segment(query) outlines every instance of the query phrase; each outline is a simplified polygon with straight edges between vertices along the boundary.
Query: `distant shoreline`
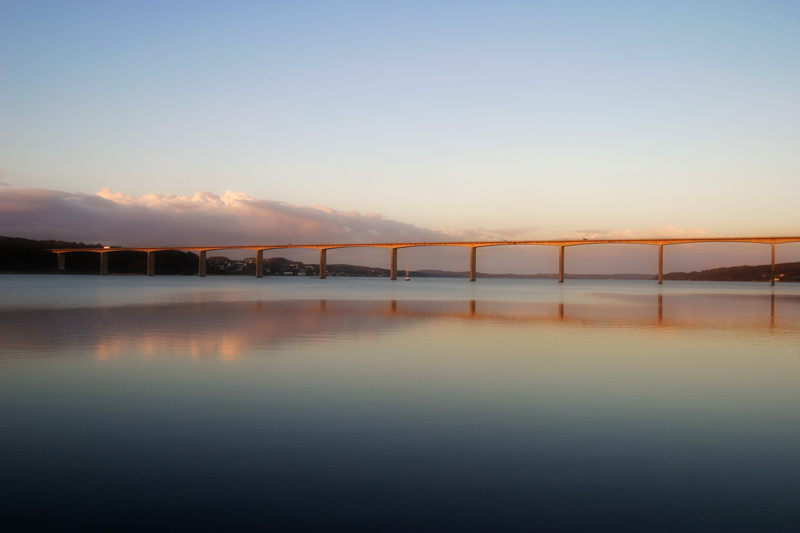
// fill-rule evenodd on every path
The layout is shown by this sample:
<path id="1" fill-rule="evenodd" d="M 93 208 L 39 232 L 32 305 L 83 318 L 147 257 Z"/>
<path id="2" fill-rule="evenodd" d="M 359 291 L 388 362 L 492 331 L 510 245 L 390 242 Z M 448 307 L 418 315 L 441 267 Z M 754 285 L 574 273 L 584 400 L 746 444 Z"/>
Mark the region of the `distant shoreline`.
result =
<path id="1" fill-rule="evenodd" d="M 768 274 L 761 273 L 759 278 L 759 272 L 770 268 L 770 265 L 760 265 L 706 270 L 687 273 L 681 272 L 665 274 L 662 279 L 672 281 L 713 281 L 766 282 L 770 281 Z M 565 274 L 563 279 L 582 280 L 615 280 L 656 281 L 658 276 L 649 274 Z M 370 267 L 364 267 L 356 265 L 328 265 L 327 277 L 389 278 L 389 272 L 372 274 L 353 272 L 348 270 L 376 270 Z M 39 270 L 0 270 L 0 275 L 13 275 L 17 274 L 32 275 L 60 275 L 71 276 L 100 275 L 96 272 L 87 270 L 77 271 Z M 558 274 L 491 274 L 478 272 L 475 277 L 483 279 L 558 279 Z M 469 272 L 434 271 L 410 271 L 410 278 L 469 278 Z M 800 270 L 800 263 L 776 264 L 776 282 L 800 282 L 800 274 L 796 273 L 789 276 L 778 267 L 789 266 Z M 255 272 L 237 272 L 233 273 L 216 272 L 208 274 L 208 277 L 253 277 Z M 284 273 L 265 273 L 263 277 L 302 277 L 315 278 L 316 274 L 298 274 L 286 272 Z M 109 272 L 109 276 L 146 276 L 145 272 Z M 197 276 L 193 273 L 171 273 L 157 274 L 161 276 Z M 738 270 L 738 277 L 723 271 Z M 318 265 L 307 264 L 306 267 L 316 270 Z M 336 270 L 336 267 L 345 267 L 345 271 Z"/>

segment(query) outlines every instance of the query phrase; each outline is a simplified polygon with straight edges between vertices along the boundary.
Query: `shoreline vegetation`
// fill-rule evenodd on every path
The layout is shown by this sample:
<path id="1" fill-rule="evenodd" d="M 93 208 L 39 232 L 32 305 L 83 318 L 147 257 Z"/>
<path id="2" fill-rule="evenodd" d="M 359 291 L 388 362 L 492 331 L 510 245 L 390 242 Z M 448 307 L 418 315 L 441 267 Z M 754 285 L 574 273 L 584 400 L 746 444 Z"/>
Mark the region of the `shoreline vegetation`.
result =
<path id="1" fill-rule="evenodd" d="M 90 244 L 52 240 L 37 240 L 0 236 L 0 273 L 33 273 L 94 274 L 100 270 L 96 252 L 73 252 L 66 255 L 66 271 L 59 271 L 57 267 L 57 256 L 47 250 L 54 248 L 103 248 L 101 243 Z M 723 281 L 769 281 L 771 265 L 751 265 L 718 268 L 700 271 L 664 273 L 663 279 L 668 280 Z M 192 252 L 172 251 L 160 251 L 156 256 L 156 272 L 160 275 L 197 275 L 198 255 Z M 213 256 L 207 258 L 207 275 L 236 276 L 255 276 L 255 258 L 232 259 L 222 256 Z M 264 276 L 317 276 L 319 264 L 309 264 L 280 257 L 264 258 Z M 109 254 L 109 274 L 134 274 L 144 275 L 146 271 L 146 254 L 142 252 L 119 251 Z M 389 277 L 390 269 L 344 264 L 327 264 L 327 275 L 334 277 Z M 565 274 L 565 279 L 608 279 L 653 280 L 658 277 L 651 274 Z M 800 262 L 776 264 L 775 279 L 781 282 L 800 282 Z M 478 272 L 476 277 L 483 278 L 529 279 L 557 279 L 558 275 L 554 273 L 522 274 L 491 274 Z M 411 277 L 469 277 L 469 271 L 418 270 L 410 272 Z"/>

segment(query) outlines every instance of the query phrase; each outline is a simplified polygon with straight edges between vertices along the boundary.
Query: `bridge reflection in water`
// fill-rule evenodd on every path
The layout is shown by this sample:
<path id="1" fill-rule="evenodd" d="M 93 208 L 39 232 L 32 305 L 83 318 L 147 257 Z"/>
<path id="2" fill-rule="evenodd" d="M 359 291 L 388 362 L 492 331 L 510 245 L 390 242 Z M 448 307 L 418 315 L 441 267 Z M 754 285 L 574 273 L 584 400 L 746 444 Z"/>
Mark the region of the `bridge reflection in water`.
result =
<path id="1" fill-rule="evenodd" d="M 633 239 L 621 239 L 510 241 L 373 243 L 359 244 L 309 244 L 217 246 L 155 247 L 64 248 L 49 250 L 58 255 L 58 270 L 66 270 L 65 254 L 73 252 L 91 252 L 98 253 L 100 257 L 100 274 L 108 274 L 108 254 L 121 251 L 132 251 L 145 252 L 147 256 L 147 275 L 155 275 L 155 254 L 160 251 L 192 251 L 198 253 L 198 274 L 202 277 L 206 275 L 206 266 L 207 252 L 225 250 L 251 250 L 256 252 L 256 277 L 263 277 L 263 251 L 268 250 L 291 249 L 319 249 L 319 276 L 322 280 L 327 277 L 327 251 L 333 249 L 356 248 L 386 248 L 390 250 L 390 280 L 397 280 L 397 250 L 404 248 L 437 247 L 460 247 L 469 248 L 470 268 L 470 281 L 475 281 L 477 272 L 477 249 L 484 247 L 511 246 L 550 246 L 558 248 L 559 264 L 559 282 L 564 282 L 565 248 L 572 246 L 612 244 L 629 244 L 652 245 L 658 247 L 658 283 L 663 283 L 663 266 L 664 246 L 695 243 L 756 243 L 769 244 L 771 248 L 771 261 L 772 267 L 770 281 L 774 286 L 775 270 L 775 248 L 777 244 L 800 242 L 800 237 L 733 237 L 729 238 Z"/>
<path id="2" fill-rule="evenodd" d="M 13 357 L 15 352 L 47 348 L 60 353 L 93 354 L 98 360 L 117 359 L 133 353 L 143 357 L 230 361 L 267 355 L 290 347 L 331 344 L 336 339 L 374 339 L 386 335 L 410 338 L 417 328 L 469 326 L 469 330 L 485 328 L 512 340 L 515 335 L 524 343 L 550 338 L 565 339 L 583 335 L 589 338 L 611 332 L 645 332 L 649 346 L 655 341 L 701 334 L 722 334 L 767 342 L 775 334 L 800 336 L 800 294 L 697 294 L 599 295 L 593 303 L 563 301 L 541 302 L 519 302 L 472 300 L 452 301 L 423 301 L 295 300 L 195 303 L 71 309 L 37 309 L 0 312 L 6 355 Z M 539 349 L 535 343 L 530 345 L 532 351 Z"/>

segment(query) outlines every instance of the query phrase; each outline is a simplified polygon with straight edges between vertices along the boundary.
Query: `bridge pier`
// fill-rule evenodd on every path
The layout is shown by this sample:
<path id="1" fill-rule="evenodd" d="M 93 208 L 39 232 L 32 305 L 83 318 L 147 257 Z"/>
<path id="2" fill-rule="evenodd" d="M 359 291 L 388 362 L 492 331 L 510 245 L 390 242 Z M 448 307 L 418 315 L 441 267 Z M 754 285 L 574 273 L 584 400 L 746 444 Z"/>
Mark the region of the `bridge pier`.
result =
<path id="1" fill-rule="evenodd" d="M 103 275 L 107 275 L 108 273 L 108 254 L 104 252 L 101 252 L 100 255 L 101 263 L 100 270 L 100 274 Z"/>
<path id="2" fill-rule="evenodd" d="M 658 273 L 658 283 L 662 285 L 663 279 L 663 244 L 659 244 Z"/>
<path id="3" fill-rule="evenodd" d="M 559 248 L 559 283 L 564 283 L 564 261 L 565 257 L 564 254 L 564 250 L 565 246 L 561 245 Z"/>
<path id="4" fill-rule="evenodd" d="M 390 274 L 390 280 L 397 280 L 397 248 L 391 248 Z"/>
<path id="5" fill-rule="evenodd" d="M 206 257 L 207 251 L 204 250 L 199 252 L 199 274 L 198 272 L 199 277 L 206 277 Z"/>
<path id="6" fill-rule="evenodd" d="M 256 278 L 263 278 L 263 250 L 257 250 L 256 259 Z"/>
<path id="7" fill-rule="evenodd" d="M 327 273 L 327 265 L 326 263 L 327 249 L 322 248 L 324 249 L 320 249 L 319 272 L 319 279 L 326 279 Z"/>
<path id="8" fill-rule="evenodd" d="M 476 281 L 476 253 L 477 247 L 471 247 L 470 258 L 470 281 Z"/>
<path id="9" fill-rule="evenodd" d="M 65 253 L 57 253 L 58 263 L 58 270 L 62 271 L 66 270 L 65 263 Z"/>
<path id="10" fill-rule="evenodd" d="M 775 281 L 775 243 L 771 243 L 771 275 L 770 280 L 772 286 L 773 284 L 774 287 Z"/>
<path id="11" fill-rule="evenodd" d="M 155 276 L 155 252 L 149 251 L 147 253 L 147 276 Z"/>

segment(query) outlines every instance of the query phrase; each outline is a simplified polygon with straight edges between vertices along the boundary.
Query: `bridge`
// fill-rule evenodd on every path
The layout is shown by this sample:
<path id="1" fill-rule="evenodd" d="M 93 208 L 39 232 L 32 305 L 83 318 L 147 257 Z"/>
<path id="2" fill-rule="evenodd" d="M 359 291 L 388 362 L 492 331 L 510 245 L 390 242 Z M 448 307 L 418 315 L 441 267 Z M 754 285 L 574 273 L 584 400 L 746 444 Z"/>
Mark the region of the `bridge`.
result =
<path id="1" fill-rule="evenodd" d="M 572 246 L 622 244 L 634 244 L 658 246 L 658 283 L 663 283 L 663 259 L 665 246 L 698 243 L 758 243 L 771 245 L 772 259 L 771 282 L 774 286 L 775 268 L 775 249 L 777 244 L 800 242 L 800 237 L 738 237 L 716 238 L 703 238 L 597 239 L 563 240 L 513 240 L 491 241 L 418 242 L 319 244 L 298 244 L 222 246 L 133 247 L 75 248 L 52 249 L 48 251 L 58 254 L 58 270 L 65 270 L 65 254 L 73 252 L 91 252 L 98 253 L 100 257 L 100 274 L 108 274 L 108 254 L 121 251 L 147 252 L 147 275 L 155 275 L 155 253 L 161 251 L 192 251 L 199 254 L 198 274 L 203 278 L 206 274 L 206 256 L 208 251 L 233 250 L 252 250 L 256 252 L 256 277 L 263 277 L 263 252 L 267 250 L 290 249 L 316 249 L 320 252 L 319 269 L 319 277 L 324 280 L 327 275 L 327 251 L 332 249 L 353 248 L 385 248 L 390 250 L 390 280 L 397 280 L 397 250 L 404 248 L 441 247 L 456 247 L 469 248 L 470 266 L 470 281 L 476 281 L 477 257 L 477 248 L 504 246 L 550 246 L 559 248 L 559 282 L 564 282 L 565 248 Z"/>

